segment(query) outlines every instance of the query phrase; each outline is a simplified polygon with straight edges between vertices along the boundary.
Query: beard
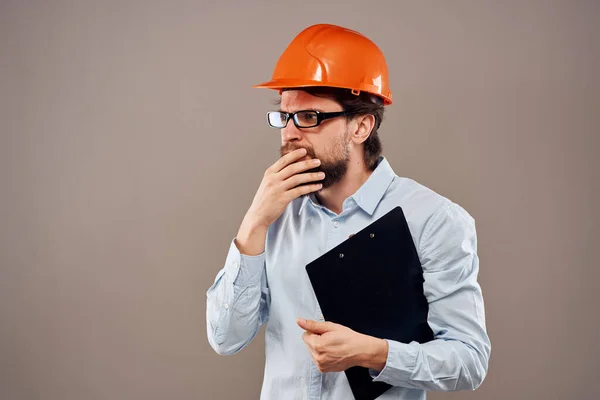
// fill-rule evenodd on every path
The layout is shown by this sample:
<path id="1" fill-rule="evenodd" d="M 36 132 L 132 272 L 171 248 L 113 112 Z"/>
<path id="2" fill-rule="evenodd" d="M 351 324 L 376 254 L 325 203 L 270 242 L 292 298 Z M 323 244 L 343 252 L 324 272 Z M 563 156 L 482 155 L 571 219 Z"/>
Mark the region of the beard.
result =
<path id="1" fill-rule="evenodd" d="M 320 158 L 321 164 L 317 167 L 300 173 L 321 172 L 325 172 L 325 178 L 320 181 L 323 184 L 322 189 L 328 188 L 339 182 L 346 175 L 348 167 L 350 153 L 349 148 L 342 137 L 325 156 L 318 157 L 312 147 L 298 145 L 291 142 L 280 147 L 280 157 L 290 152 L 300 148 L 305 148 L 307 151 L 305 158 L 309 159 Z M 319 181 L 309 182 L 300 185 L 306 185 L 319 182 Z"/>

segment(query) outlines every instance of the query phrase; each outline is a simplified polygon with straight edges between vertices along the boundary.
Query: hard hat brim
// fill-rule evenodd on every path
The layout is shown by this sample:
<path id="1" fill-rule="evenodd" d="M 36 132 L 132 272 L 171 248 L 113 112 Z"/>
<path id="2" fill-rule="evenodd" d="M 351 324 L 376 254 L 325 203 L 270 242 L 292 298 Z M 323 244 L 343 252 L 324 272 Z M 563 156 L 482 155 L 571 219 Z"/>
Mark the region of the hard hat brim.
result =
<path id="1" fill-rule="evenodd" d="M 313 87 L 328 87 L 346 89 L 354 91 L 358 94 L 361 90 L 358 88 L 350 88 L 346 85 L 331 83 L 330 82 L 324 83 L 322 81 L 291 79 L 275 79 L 252 86 L 252 88 L 264 88 L 276 90 L 300 88 Z M 382 98 L 386 106 L 392 104 L 391 98 L 385 95 L 377 94 L 370 92 Z"/>

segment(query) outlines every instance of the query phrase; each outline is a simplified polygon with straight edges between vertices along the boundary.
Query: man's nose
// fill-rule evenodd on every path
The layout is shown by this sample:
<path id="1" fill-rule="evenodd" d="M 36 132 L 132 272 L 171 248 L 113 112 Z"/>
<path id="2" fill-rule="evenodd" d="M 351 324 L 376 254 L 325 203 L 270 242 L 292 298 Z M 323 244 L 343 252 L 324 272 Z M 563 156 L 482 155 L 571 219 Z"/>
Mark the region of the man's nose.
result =
<path id="1" fill-rule="evenodd" d="M 299 128 L 297 128 L 292 120 L 290 120 L 285 128 L 281 129 L 281 135 L 283 144 L 284 143 L 292 142 L 293 141 L 300 140 L 302 135 L 302 134 Z"/>

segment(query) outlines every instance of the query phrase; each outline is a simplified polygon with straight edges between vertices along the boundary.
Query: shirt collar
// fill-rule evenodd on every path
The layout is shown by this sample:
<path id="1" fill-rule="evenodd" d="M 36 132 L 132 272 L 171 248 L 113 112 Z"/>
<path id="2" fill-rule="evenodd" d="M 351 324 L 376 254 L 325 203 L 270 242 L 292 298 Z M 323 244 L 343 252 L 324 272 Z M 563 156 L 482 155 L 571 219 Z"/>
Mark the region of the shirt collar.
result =
<path id="1" fill-rule="evenodd" d="M 370 215 L 372 215 L 377 206 L 395 177 L 395 173 L 385 157 L 381 156 L 375 169 L 364 184 L 351 196 L 346 200 L 351 199 L 355 201 L 357 205 Z M 299 208 L 298 215 L 302 212 L 308 202 L 314 207 L 321 207 L 318 202 L 314 193 L 303 197 L 302 202 Z"/>

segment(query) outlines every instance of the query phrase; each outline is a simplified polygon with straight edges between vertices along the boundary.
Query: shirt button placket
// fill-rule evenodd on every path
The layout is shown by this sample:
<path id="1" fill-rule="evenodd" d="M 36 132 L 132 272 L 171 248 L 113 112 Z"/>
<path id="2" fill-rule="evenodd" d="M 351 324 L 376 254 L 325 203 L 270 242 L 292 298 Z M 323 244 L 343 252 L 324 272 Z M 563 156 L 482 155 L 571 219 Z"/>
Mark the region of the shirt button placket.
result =
<path id="1" fill-rule="evenodd" d="M 321 398 L 322 374 L 314 364 L 315 363 L 311 363 L 310 376 L 309 396 L 309 400 L 320 400 Z"/>

